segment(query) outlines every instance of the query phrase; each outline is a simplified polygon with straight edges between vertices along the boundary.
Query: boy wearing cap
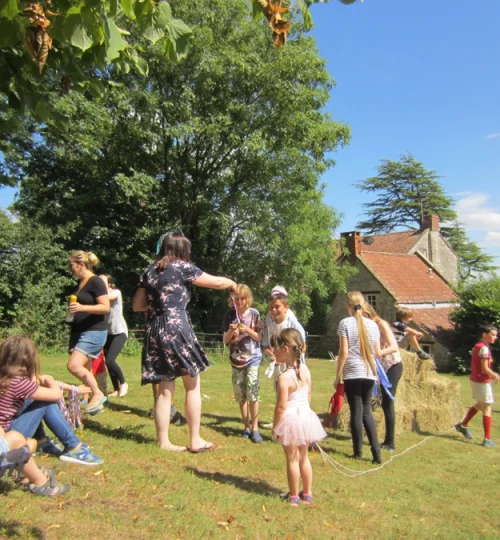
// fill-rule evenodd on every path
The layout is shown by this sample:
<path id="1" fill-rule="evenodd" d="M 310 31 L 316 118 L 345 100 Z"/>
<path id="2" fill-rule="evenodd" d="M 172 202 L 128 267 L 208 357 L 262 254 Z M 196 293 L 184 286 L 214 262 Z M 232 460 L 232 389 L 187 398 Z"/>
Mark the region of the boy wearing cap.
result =
<path id="1" fill-rule="evenodd" d="M 262 341 L 262 346 L 264 354 L 270 358 L 271 362 L 266 372 L 269 377 L 273 376 L 273 382 L 275 390 L 277 390 L 277 381 L 279 376 L 287 367 L 283 364 L 276 364 L 276 359 L 272 348 L 270 345 L 270 339 L 273 334 L 277 334 L 282 330 L 288 328 L 293 328 L 299 331 L 305 343 L 306 337 L 304 329 L 297 319 L 295 315 L 289 307 L 288 300 L 288 294 L 284 287 L 276 286 L 272 290 L 269 300 L 269 311 L 266 316 Z M 302 362 L 304 362 L 304 356 L 302 356 Z"/>

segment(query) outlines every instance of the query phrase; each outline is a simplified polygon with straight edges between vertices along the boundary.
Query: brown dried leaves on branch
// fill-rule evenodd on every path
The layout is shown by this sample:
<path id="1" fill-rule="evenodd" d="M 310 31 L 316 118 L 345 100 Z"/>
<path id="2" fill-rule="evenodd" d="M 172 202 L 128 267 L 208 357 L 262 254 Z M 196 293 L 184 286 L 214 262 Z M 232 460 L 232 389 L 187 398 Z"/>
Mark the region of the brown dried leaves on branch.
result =
<path id="1" fill-rule="evenodd" d="M 289 12 L 289 1 L 281 0 L 256 0 L 268 21 L 273 33 L 272 37 L 275 48 L 279 48 L 285 44 L 291 23 L 286 17 Z"/>
<path id="2" fill-rule="evenodd" d="M 29 25 L 25 34 L 24 41 L 26 48 L 36 65 L 40 74 L 41 74 L 46 63 L 49 51 L 52 46 L 52 40 L 46 29 L 51 25 L 42 6 L 37 3 L 33 3 L 23 10 L 23 15 L 28 19 Z"/>

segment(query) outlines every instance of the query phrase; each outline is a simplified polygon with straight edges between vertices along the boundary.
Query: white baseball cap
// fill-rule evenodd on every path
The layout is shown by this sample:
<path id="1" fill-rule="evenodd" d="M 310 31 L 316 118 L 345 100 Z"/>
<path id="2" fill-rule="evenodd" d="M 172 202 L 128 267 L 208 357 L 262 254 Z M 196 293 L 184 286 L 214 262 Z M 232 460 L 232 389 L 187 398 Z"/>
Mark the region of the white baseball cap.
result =
<path id="1" fill-rule="evenodd" d="M 279 285 L 274 287 L 273 288 L 271 292 L 271 296 L 276 296 L 280 295 L 287 296 L 288 298 L 288 294 L 285 288 Z"/>

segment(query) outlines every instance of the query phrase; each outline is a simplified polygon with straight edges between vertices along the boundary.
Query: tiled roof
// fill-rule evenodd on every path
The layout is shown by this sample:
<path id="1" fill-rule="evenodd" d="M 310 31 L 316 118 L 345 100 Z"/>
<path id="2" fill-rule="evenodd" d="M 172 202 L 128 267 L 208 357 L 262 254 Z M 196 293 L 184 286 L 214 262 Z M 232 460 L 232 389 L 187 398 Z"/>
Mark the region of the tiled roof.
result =
<path id="1" fill-rule="evenodd" d="M 413 309 L 413 321 L 424 331 L 434 336 L 436 340 L 450 350 L 454 349 L 455 333 L 452 321 L 451 322 L 450 315 L 454 308 L 449 307 L 445 308 L 439 307 L 434 308 Z"/>
<path id="2" fill-rule="evenodd" d="M 362 252 L 359 258 L 394 297 L 398 303 L 456 302 L 457 297 L 446 281 L 435 272 L 417 255 L 409 255 Z"/>
<path id="3" fill-rule="evenodd" d="M 395 253 L 406 254 L 412 248 L 422 235 L 424 231 L 418 230 L 411 230 L 408 231 L 369 236 L 374 240 L 372 244 L 366 244 L 365 242 L 361 242 L 361 249 L 362 253 L 366 252 Z"/>

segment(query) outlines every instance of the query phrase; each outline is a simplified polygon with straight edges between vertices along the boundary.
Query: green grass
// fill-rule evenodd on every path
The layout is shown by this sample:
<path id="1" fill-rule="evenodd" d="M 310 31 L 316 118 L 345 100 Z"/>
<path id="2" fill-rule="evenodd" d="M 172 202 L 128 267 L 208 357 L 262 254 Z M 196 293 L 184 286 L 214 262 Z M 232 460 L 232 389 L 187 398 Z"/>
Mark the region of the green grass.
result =
<path id="1" fill-rule="evenodd" d="M 215 452 L 197 455 L 164 453 L 156 447 L 154 424 L 146 415 L 152 403 L 151 387 L 140 387 L 140 360 L 124 356 L 120 361 L 130 385 L 129 395 L 123 399 L 114 399 L 106 413 L 87 421 L 82 436 L 105 461 L 102 467 L 85 467 L 64 463 L 52 458 L 40 459 L 38 463 L 59 469 L 58 479 L 73 483 L 69 494 L 56 500 L 35 497 L 18 489 L 9 481 L 0 481 L 0 537 L 41 538 L 275 538 L 490 538 L 499 537 L 500 521 L 498 507 L 499 450 L 481 448 L 482 428 L 480 417 L 470 423 L 475 439 L 470 443 L 454 431 L 437 437 L 395 460 L 380 471 L 355 478 L 342 477 L 316 453 L 311 453 L 314 475 L 315 506 L 292 508 L 279 500 L 278 494 L 287 490 L 284 455 L 280 446 L 270 441 L 270 430 L 261 429 L 266 442 L 258 446 L 242 439 L 237 405 L 232 398 L 229 364 L 219 362 L 202 375 L 203 414 L 201 435 L 219 445 Z M 313 380 L 313 409 L 324 412 L 331 396 L 334 367 L 329 361 L 309 360 Z M 331 433 L 321 446 L 337 461 L 356 470 L 368 470 L 373 467 L 368 460 L 369 448 L 365 448 L 366 461 L 352 463 L 347 456 L 352 452 L 350 438 L 343 433 Z M 261 381 L 261 423 L 272 422 L 274 398 L 271 382 L 264 376 Z M 71 383 L 71 377 L 65 369 L 66 358 L 51 356 L 42 359 L 42 370 Z M 397 450 L 401 451 L 424 439 L 425 435 L 406 433 L 397 437 Z M 188 444 L 187 427 L 171 427 L 171 441 L 178 444 Z M 470 401 L 467 378 L 461 378 L 464 408 Z M 497 409 L 493 421 L 493 437 L 500 441 L 500 423 Z M 184 392 L 181 383 L 175 400 L 183 412 Z"/>

